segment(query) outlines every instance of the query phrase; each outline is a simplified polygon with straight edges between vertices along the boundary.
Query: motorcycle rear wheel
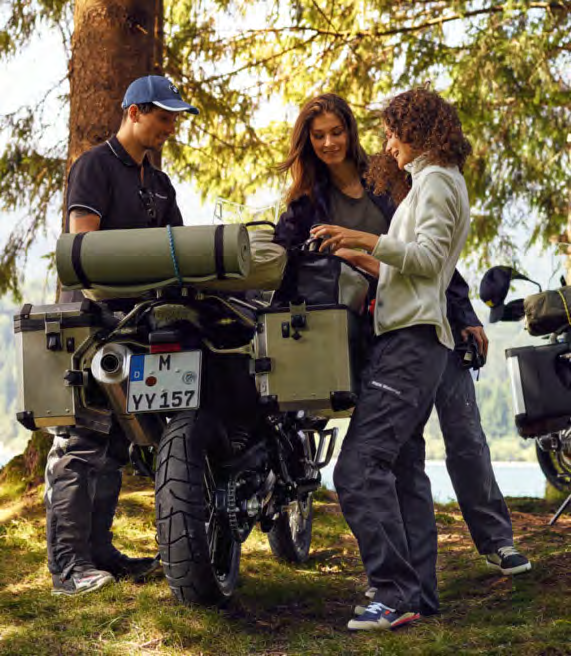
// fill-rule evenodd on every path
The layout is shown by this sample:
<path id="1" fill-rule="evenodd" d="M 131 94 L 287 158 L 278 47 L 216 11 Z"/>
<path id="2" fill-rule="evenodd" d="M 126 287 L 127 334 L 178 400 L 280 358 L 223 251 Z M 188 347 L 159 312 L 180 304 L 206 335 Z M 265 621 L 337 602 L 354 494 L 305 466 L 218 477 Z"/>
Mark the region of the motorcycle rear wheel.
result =
<path id="1" fill-rule="evenodd" d="M 313 509 L 313 499 L 311 493 L 306 500 L 293 502 L 277 518 L 268 534 L 268 539 L 272 552 L 278 559 L 293 563 L 302 563 L 308 560 L 312 537 Z"/>
<path id="2" fill-rule="evenodd" d="M 208 455 L 208 441 L 214 432 L 212 422 L 197 413 L 182 413 L 170 421 L 163 434 L 158 451 L 155 484 L 157 540 L 165 575 L 172 593 L 183 604 L 195 603 L 220 605 L 230 598 L 238 581 L 241 550 L 241 545 L 232 538 L 229 527 L 220 521 L 215 509 L 215 474 Z"/>
<path id="3" fill-rule="evenodd" d="M 571 461 L 569 457 L 560 452 L 550 450 L 546 451 L 542 450 L 536 442 L 536 454 L 538 462 L 543 473 L 551 485 L 561 492 L 567 493 L 571 493 Z"/>

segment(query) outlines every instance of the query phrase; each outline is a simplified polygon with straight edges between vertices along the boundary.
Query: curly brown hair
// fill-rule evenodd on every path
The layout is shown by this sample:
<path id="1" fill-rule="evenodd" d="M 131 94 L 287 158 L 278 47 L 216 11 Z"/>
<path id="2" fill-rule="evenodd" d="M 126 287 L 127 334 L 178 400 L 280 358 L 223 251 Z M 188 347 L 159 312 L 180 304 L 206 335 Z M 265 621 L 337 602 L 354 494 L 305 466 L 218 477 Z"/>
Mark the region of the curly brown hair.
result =
<path id="1" fill-rule="evenodd" d="M 466 160 L 472 151 L 472 147 L 462 131 L 462 126 L 455 107 L 426 86 L 420 86 L 400 94 L 391 99 L 381 114 L 385 126 L 401 140 L 424 154 L 430 163 L 446 167 L 456 165 L 462 171 Z M 371 157 L 369 170 L 366 179 L 376 193 L 389 193 L 398 204 L 402 200 L 410 188 L 407 173 L 398 169 L 394 158 L 383 152 Z"/>

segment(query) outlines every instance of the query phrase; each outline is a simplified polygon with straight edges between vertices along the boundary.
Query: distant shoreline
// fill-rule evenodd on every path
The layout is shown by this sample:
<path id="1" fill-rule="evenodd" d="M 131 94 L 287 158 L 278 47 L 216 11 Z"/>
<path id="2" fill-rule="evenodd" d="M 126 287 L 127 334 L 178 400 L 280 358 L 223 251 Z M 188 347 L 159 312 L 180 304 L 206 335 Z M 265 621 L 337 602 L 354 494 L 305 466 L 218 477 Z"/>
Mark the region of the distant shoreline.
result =
<path id="1" fill-rule="evenodd" d="M 491 465 L 499 464 L 503 467 L 510 467 L 519 468 L 524 467 L 535 466 L 540 467 L 536 460 L 532 460 L 528 461 L 494 460 Z M 434 466 L 440 466 L 445 467 L 445 460 L 426 460 L 425 463 Z"/>
<path id="2" fill-rule="evenodd" d="M 510 467 L 519 468 L 529 466 L 539 466 L 536 460 L 525 461 L 493 460 L 492 465 L 498 464 L 504 467 Z M 445 467 L 446 465 L 445 460 L 427 460 L 424 462 L 428 465 L 438 467 Z M 0 461 L 0 469 L 6 465 L 10 460 L 18 455 L 21 455 L 21 453 L 11 455 L 6 459 Z"/>

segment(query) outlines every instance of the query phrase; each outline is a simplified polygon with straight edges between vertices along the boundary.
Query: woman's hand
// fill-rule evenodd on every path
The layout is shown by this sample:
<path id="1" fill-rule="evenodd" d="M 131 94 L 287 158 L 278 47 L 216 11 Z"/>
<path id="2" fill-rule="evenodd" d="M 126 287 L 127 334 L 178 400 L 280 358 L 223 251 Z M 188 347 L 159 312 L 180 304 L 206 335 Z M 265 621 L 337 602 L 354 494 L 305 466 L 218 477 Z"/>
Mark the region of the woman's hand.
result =
<path id="1" fill-rule="evenodd" d="M 335 253 L 335 255 L 342 258 L 371 276 L 377 278 L 379 277 L 380 261 L 373 257 L 373 256 L 363 252 L 345 248 L 340 248 Z"/>
<path id="2" fill-rule="evenodd" d="M 349 248 L 340 248 L 335 251 L 335 255 L 357 266 L 358 261 L 360 252 Z"/>
<path id="3" fill-rule="evenodd" d="M 323 251 L 329 248 L 335 253 L 342 248 L 357 248 L 364 249 L 369 252 L 374 249 L 378 241 L 378 237 L 370 233 L 363 232 L 333 225 L 319 225 L 311 229 L 311 237 L 324 239 L 323 240 L 319 251 Z"/>

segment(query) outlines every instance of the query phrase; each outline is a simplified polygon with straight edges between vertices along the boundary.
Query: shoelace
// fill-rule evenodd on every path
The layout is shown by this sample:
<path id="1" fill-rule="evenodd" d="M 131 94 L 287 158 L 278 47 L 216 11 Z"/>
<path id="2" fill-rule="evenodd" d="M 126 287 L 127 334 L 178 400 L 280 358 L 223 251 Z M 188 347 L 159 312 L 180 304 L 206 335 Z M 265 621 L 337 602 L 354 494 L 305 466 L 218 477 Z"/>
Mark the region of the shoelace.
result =
<path id="1" fill-rule="evenodd" d="M 375 613 L 384 612 L 389 612 L 394 613 L 395 609 L 390 608 L 380 602 L 371 602 L 367 607 L 367 612 Z"/>
<path id="2" fill-rule="evenodd" d="M 509 556 L 520 555 L 516 548 L 513 546 L 506 546 L 498 548 L 498 553 L 504 558 Z"/>

